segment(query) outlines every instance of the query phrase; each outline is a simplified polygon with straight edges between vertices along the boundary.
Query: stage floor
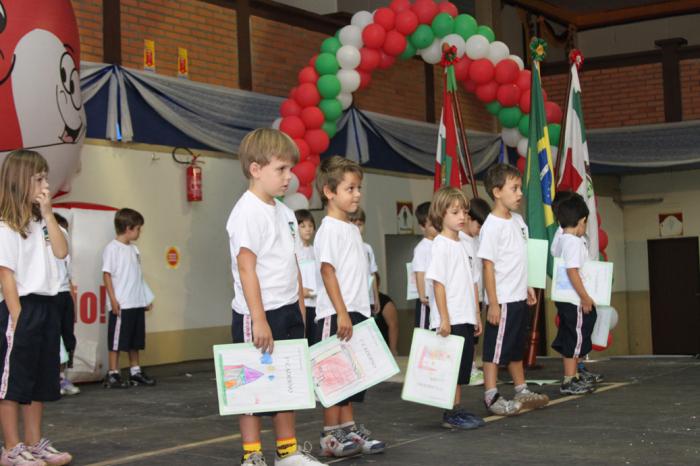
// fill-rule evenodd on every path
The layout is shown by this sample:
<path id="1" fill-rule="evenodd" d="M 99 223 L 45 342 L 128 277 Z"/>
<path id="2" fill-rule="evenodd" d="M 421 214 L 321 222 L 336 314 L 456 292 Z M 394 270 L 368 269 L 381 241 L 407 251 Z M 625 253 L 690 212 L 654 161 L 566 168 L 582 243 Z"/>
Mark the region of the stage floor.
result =
<path id="1" fill-rule="evenodd" d="M 589 369 L 605 374 L 606 381 L 596 394 L 583 397 L 563 397 L 558 394 L 558 384 L 540 388 L 553 401 L 547 408 L 511 418 L 488 417 L 483 407 L 481 387 L 466 387 L 462 393 L 465 408 L 487 418 L 486 427 L 473 431 L 450 431 L 440 427 L 441 413 L 439 409 L 401 401 L 401 384 L 388 382 L 372 388 L 367 395 L 367 402 L 356 406 L 356 421 L 363 423 L 389 446 L 384 454 L 322 461 L 343 465 L 475 465 L 610 464 L 651 465 L 700 464 L 700 361 L 690 357 L 612 359 L 591 363 Z M 236 417 L 222 417 L 218 415 L 212 362 L 206 361 L 153 368 L 148 373 L 158 379 L 157 387 L 107 391 L 98 384 L 81 385 L 82 394 L 47 405 L 45 417 L 45 434 L 61 449 L 69 451 L 74 455 L 73 465 L 238 465 L 241 449 Z M 316 453 L 322 416 L 320 405 L 317 409 L 299 412 L 297 416 L 298 440 L 312 442 Z M 561 364 L 558 359 L 541 359 L 542 369 L 528 372 L 528 379 L 554 379 L 559 377 Z M 274 464 L 274 438 L 269 420 L 264 420 L 263 444 L 270 466 Z M 508 398 L 512 397 L 513 385 L 502 385 L 500 390 Z"/>

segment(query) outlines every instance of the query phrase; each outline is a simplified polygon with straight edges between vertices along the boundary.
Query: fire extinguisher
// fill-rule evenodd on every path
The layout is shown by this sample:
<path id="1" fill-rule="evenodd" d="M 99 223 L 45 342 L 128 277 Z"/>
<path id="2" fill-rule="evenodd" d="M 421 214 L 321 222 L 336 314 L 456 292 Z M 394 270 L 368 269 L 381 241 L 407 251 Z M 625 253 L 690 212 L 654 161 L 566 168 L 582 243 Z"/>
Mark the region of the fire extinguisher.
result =
<path id="1" fill-rule="evenodd" d="M 199 156 L 194 154 L 190 149 L 177 147 L 173 149 L 172 156 L 174 161 L 180 164 L 187 165 L 186 172 L 186 186 L 187 200 L 190 202 L 195 202 L 202 201 L 202 169 L 200 165 L 202 162 L 198 161 Z M 189 162 L 178 160 L 175 153 L 180 149 L 187 151 L 191 158 Z"/>

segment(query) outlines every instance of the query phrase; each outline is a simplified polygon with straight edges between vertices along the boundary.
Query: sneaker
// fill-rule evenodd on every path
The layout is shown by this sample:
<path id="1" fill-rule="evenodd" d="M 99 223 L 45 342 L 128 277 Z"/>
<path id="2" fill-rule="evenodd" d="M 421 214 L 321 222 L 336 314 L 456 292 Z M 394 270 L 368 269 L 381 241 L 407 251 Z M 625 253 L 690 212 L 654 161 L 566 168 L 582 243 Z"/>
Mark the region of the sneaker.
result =
<path id="1" fill-rule="evenodd" d="M 496 415 L 505 416 L 511 416 L 519 414 L 522 408 L 522 404 L 515 400 L 507 400 L 497 393 L 492 401 L 490 405 L 486 405 L 487 409 L 492 413 Z"/>
<path id="2" fill-rule="evenodd" d="M 344 429 L 339 428 L 329 432 L 321 434 L 320 443 L 321 455 L 323 456 L 342 457 L 354 455 L 361 452 L 362 446 L 356 443 L 349 437 Z"/>
<path id="3" fill-rule="evenodd" d="M 461 417 L 468 420 L 471 420 L 475 421 L 478 425 L 478 427 L 482 427 L 486 425 L 486 423 L 483 418 L 480 417 L 474 414 L 468 412 L 462 409 L 458 409 L 460 410 L 457 410 L 457 414 Z"/>
<path id="4" fill-rule="evenodd" d="M 382 453 L 385 449 L 386 446 L 384 442 L 371 438 L 371 433 L 364 425 L 360 424 L 351 427 L 345 430 L 347 435 L 352 441 L 361 446 L 362 452 L 364 454 L 373 454 Z"/>
<path id="5" fill-rule="evenodd" d="M 305 442 L 303 448 L 299 449 L 294 453 L 283 458 L 276 455 L 275 460 L 275 466 L 318 466 L 325 465 L 311 455 L 312 446 L 310 442 Z"/>
<path id="6" fill-rule="evenodd" d="M 518 402 L 522 405 L 522 409 L 537 409 L 545 407 L 549 402 L 549 397 L 546 395 L 534 392 L 526 388 L 518 393 L 514 394 L 514 400 Z"/>
<path id="7" fill-rule="evenodd" d="M 484 384 L 484 376 L 483 371 L 476 369 L 471 372 L 469 384 L 471 386 L 480 386 Z"/>
<path id="8" fill-rule="evenodd" d="M 246 459 L 241 458 L 241 466 L 267 466 L 265 459 L 262 452 L 254 452 Z"/>
<path id="9" fill-rule="evenodd" d="M 560 389 L 560 394 L 565 395 L 583 395 L 591 393 L 595 390 L 595 386 L 585 381 L 579 377 L 571 379 L 568 383 L 562 382 Z"/>
<path id="10" fill-rule="evenodd" d="M 589 371 L 584 367 L 579 369 L 579 377 L 585 381 L 596 384 L 603 382 L 604 378 L 601 374 L 595 373 Z"/>
<path id="11" fill-rule="evenodd" d="M 72 455 L 66 452 L 61 452 L 55 449 L 48 439 L 42 438 L 38 443 L 30 447 L 29 446 L 29 451 L 34 457 L 43 461 L 49 466 L 60 466 L 69 464 L 72 460 Z"/>
<path id="12" fill-rule="evenodd" d="M 80 389 L 73 384 L 70 380 L 66 378 L 62 378 L 60 382 L 60 393 L 62 396 L 69 395 L 67 396 L 76 395 L 80 393 Z"/>
<path id="13" fill-rule="evenodd" d="M 471 417 L 463 416 L 459 410 L 444 411 L 443 417 L 442 426 L 449 429 L 473 430 L 481 427 L 475 417 Z"/>
<path id="14" fill-rule="evenodd" d="M 129 384 L 133 386 L 137 386 L 141 385 L 148 386 L 153 386 L 157 383 L 155 380 L 147 376 L 145 372 L 142 370 L 137 373 L 129 376 Z"/>
<path id="15" fill-rule="evenodd" d="M 119 373 L 108 373 L 103 381 L 103 385 L 105 388 L 124 389 L 128 388 L 128 384 L 124 381 Z"/>
<path id="16" fill-rule="evenodd" d="M 0 464 L 3 466 L 46 466 L 46 463 L 42 460 L 34 457 L 23 443 L 20 443 L 10 450 L 3 448 L 0 458 Z"/>

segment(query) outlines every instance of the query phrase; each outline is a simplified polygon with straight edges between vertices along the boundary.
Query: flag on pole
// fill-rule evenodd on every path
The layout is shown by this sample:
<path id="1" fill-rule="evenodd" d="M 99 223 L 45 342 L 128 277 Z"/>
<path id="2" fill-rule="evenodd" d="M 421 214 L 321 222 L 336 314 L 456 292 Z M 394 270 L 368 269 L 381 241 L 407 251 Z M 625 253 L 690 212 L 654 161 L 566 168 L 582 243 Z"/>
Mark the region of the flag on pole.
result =
<path id="1" fill-rule="evenodd" d="M 553 163 L 540 79 L 539 62 L 544 59 L 546 43 L 543 39 L 534 38 L 530 46 L 533 54 L 533 66 L 531 88 L 530 124 L 524 184 L 524 194 L 526 198 L 526 218 L 530 238 L 547 240 L 551 243 L 557 228 L 552 209 L 552 202 L 555 192 Z M 548 261 L 548 273 L 551 277 L 553 261 L 550 254 Z"/>
<path id="2" fill-rule="evenodd" d="M 595 195 L 591 175 L 588 149 L 581 102 L 581 87 L 575 62 L 571 67 L 571 82 L 566 117 L 564 139 L 561 153 L 560 170 L 557 188 L 562 191 L 572 191 L 581 195 L 588 206 L 589 214 L 586 234 L 587 238 L 589 256 L 589 260 L 599 260 L 599 251 L 597 210 L 595 200 Z"/>

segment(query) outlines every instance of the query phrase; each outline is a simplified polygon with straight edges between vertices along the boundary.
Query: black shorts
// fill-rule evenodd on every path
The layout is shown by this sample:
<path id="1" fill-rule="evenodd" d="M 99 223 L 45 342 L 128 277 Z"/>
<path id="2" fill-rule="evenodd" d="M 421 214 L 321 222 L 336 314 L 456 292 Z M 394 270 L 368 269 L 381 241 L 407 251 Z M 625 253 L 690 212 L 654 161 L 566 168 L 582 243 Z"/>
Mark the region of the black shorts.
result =
<path id="1" fill-rule="evenodd" d="M 145 349 L 145 308 L 132 308 L 130 309 L 121 309 L 119 317 L 110 312 L 109 314 L 108 329 L 108 351 L 126 351 L 141 350 Z"/>
<path id="2" fill-rule="evenodd" d="M 315 339 L 315 307 L 310 306 L 306 306 L 306 324 L 305 335 L 309 346 L 312 346 L 316 342 Z"/>
<path id="3" fill-rule="evenodd" d="M 506 364 L 523 360 L 530 312 L 525 300 L 501 305 L 501 315 L 499 325 L 493 325 L 486 320 L 485 325 L 483 355 L 483 361 L 498 364 Z"/>
<path id="4" fill-rule="evenodd" d="M 457 384 L 460 385 L 468 385 L 470 381 L 471 372 L 474 355 L 475 343 L 475 338 L 474 334 L 475 328 L 473 324 L 465 324 L 451 325 L 451 335 L 461 336 L 464 337 L 464 345 L 459 370 Z"/>
<path id="5" fill-rule="evenodd" d="M 55 305 L 57 308 L 60 322 L 61 334 L 66 351 L 70 354 L 74 352 L 76 347 L 76 338 L 74 333 L 75 315 L 74 302 L 71 293 L 67 291 L 63 291 L 58 293 L 55 297 Z"/>
<path id="6" fill-rule="evenodd" d="M 323 318 L 316 322 L 316 330 L 315 334 L 316 342 L 319 342 L 336 334 L 337 332 L 337 315 L 334 315 Z M 365 397 L 366 389 L 353 395 L 348 398 L 337 403 L 336 406 L 346 406 L 353 402 L 363 402 Z M 348 312 L 353 326 L 366 320 L 368 318 L 358 312 Z"/>
<path id="7" fill-rule="evenodd" d="M 559 326 L 557 334 L 551 346 L 555 350 L 561 354 L 566 358 L 573 358 L 582 357 L 589 353 L 592 349 L 591 337 L 597 316 L 595 308 L 588 314 L 583 313 L 581 307 L 570 303 L 558 302 L 554 302 L 557 308 L 559 319 Z"/>
<path id="8" fill-rule="evenodd" d="M 414 321 L 414 327 L 416 328 L 429 329 L 430 319 L 430 306 L 423 304 L 419 299 L 416 300 Z"/>
<path id="9" fill-rule="evenodd" d="M 20 298 L 21 312 L 13 332 L 10 322 L 10 316 L 6 301 L 0 302 L 0 332 L 4 335 L 0 339 L 0 399 L 15 401 L 26 405 L 34 401 L 41 402 L 58 400 L 60 397 L 59 376 L 60 354 L 60 324 L 55 307 L 55 297 L 51 296 L 27 295 Z"/>

